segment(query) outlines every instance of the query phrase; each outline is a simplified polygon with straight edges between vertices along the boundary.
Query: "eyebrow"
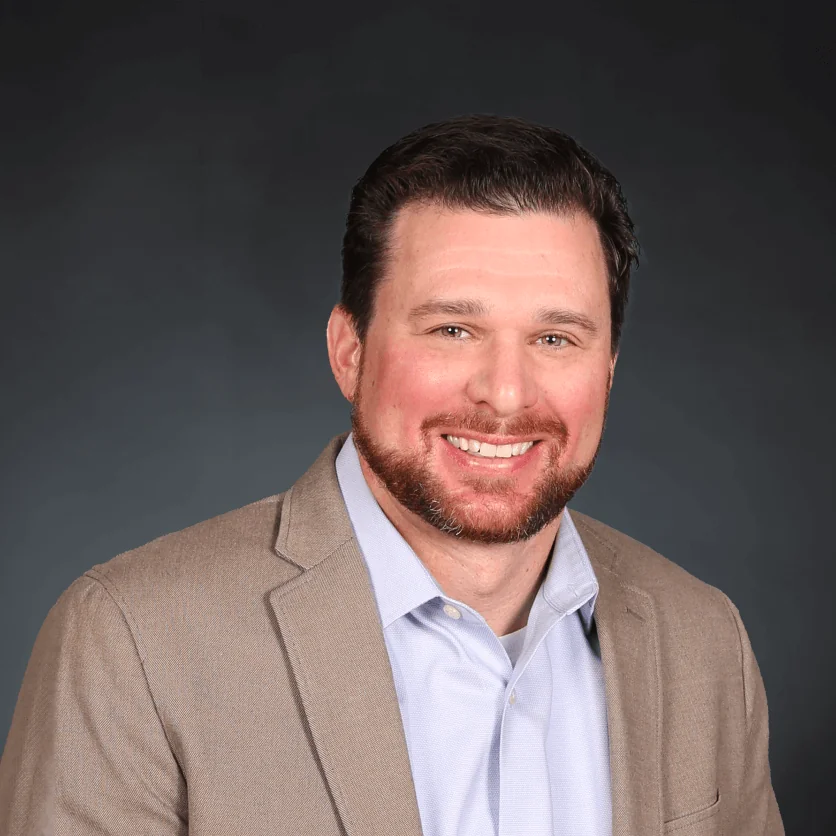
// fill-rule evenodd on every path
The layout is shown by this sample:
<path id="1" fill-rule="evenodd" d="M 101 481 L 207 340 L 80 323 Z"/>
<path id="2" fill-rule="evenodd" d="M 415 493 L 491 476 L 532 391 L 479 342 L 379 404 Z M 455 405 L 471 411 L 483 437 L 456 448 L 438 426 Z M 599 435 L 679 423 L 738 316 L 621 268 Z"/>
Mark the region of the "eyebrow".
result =
<path id="1" fill-rule="evenodd" d="M 435 298 L 423 303 L 413 308 L 407 316 L 411 322 L 425 317 L 441 315 L 463 317 L 479 317 L 488 315 L 488 309 L 480 300 L 466 299 L 439 299 Z M 599 327 L 592 319 L 584 314 L 566 309 L 556 308 L 539 308 L 535 315 L 536 321 L 541 324 L 557 326 L 576 326 L 593 336 L 598 333 Z"/>
<path id="2" fill-rule="evenodd" d="M 549 308 L 542 308 L 537 311 L 536 317 L 537 321 L 544 324 L 557 326 L 568 325 L 573 325 L 584 330 L 593 336 L 597 334 L 599 330 L 598 325 L 589 317 L 581 313 L 565 309 Z"/>
<path id="3" fill-rule="evenodd" d="M 431 299 L 411 309 L 408 315 L 409 320 L 412 321 L 429 316 L 442 315 L 471 317 L 486 316 L 488 311 L 485 305 L 478 300 L 464 299 L 457 300 Z"/>

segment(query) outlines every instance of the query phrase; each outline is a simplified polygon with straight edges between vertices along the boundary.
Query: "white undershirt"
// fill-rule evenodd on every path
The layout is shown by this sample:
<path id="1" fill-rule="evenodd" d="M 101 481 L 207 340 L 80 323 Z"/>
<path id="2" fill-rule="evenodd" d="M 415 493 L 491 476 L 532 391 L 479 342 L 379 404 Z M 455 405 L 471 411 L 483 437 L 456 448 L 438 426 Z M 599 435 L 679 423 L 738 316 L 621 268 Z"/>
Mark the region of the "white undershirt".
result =
<path id="1" fill-rule="evenodd" d="M 524 646 L 526 626 L 516 631 L 503 636 L 498 637 L 504 648 L 510 660 L 512 666 L 515 666 Z"/>

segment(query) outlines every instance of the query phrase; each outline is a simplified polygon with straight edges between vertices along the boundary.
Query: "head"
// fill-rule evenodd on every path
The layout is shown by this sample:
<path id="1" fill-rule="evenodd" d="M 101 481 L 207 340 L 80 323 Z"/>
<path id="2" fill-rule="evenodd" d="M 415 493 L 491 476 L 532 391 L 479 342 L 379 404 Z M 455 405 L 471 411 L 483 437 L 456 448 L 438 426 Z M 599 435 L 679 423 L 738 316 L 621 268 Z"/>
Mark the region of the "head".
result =
<path id="1" fill-rule="evenodd" d="M 340 388 L 353 405 L 352 424 L 360 457 L 382 490 L 427 523 L 461 538 L 487 543 L 512 542 L 530 538 L 555 518 L 590 473 L 600 443 L 624 315 L 630 274 L 638 249 L 618 182 L 596 159 L 560 131 L 513 119 L 473 115 L 428 126 L 400 139 L 374 161 L 353 191 L 344 241 L 342 297 L 329 322 L 329 356 Z"/>

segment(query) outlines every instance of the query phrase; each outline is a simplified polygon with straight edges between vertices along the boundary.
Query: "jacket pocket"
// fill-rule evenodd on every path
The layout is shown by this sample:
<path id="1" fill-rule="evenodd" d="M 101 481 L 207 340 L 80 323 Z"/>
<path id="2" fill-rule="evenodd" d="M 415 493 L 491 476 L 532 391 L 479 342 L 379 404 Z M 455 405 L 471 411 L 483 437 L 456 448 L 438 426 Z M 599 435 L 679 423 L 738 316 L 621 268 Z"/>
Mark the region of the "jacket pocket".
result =
<path id="1" fill-rule="evenodd" d="M 714 800 L 709 804 L 694 811 L 667 821 L 664 824 L 663 832 L 666 834 L 671 833 L 675 833 L 685 828 L 711 819 L 719 813 L 721 805 L 721 795 L 717 789 Z M 712 830 L 705 830 L 705 834 L 710 834 Z M 699 828 L 699 832 L 703 833 L 703 828 Z M 681 835 L 686 836 L 686 832 Z M 710 826 L 710 823 L 705 826 Z"/>

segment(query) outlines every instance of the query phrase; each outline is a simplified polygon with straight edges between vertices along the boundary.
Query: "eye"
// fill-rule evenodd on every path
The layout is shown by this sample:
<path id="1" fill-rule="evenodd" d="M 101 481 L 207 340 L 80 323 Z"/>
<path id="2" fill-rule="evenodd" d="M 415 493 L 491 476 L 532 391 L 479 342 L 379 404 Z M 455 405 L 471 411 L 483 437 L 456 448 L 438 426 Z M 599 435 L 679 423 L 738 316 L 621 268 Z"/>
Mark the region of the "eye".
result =
<path id="1" fill-rule="evenodd" d="M 554 348 L 562 348 L 572 343 L 567 337 L 559 334 L 548 334 L 541 337 L 537 340 L 537 344 L 542 344 Z"/>
<path id="2" fill-rule="evenodd" d="M 465 339 L 470 334 L 466 330 L 459 326 L 451 325 L 445 325 L 435 331 L 442 336 L 457 340 Z"/>

